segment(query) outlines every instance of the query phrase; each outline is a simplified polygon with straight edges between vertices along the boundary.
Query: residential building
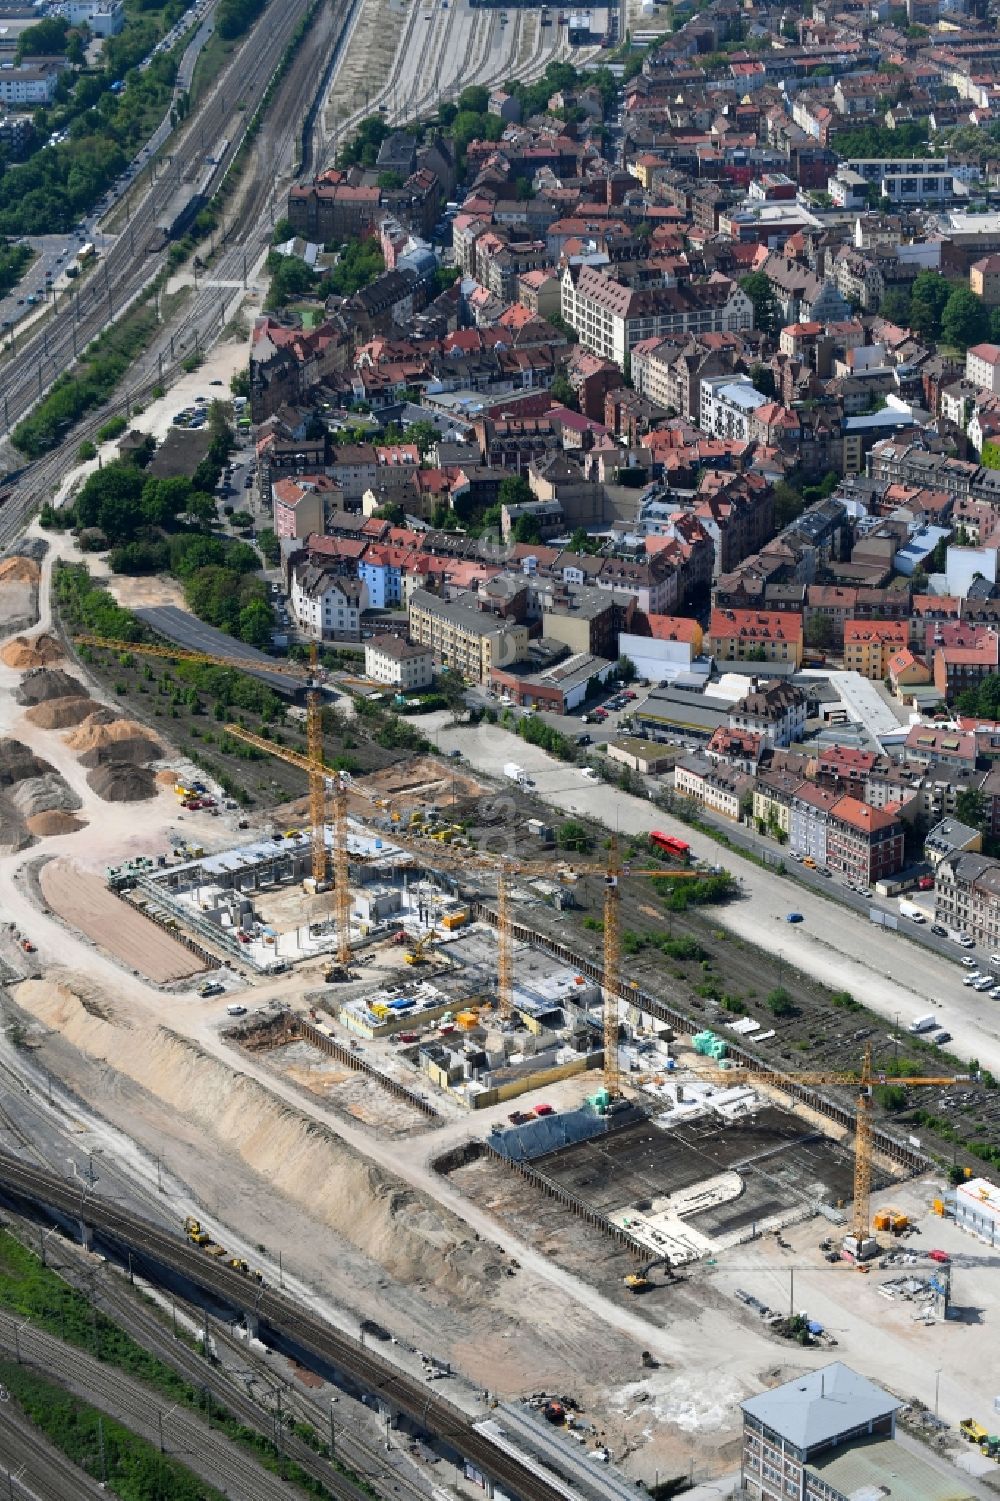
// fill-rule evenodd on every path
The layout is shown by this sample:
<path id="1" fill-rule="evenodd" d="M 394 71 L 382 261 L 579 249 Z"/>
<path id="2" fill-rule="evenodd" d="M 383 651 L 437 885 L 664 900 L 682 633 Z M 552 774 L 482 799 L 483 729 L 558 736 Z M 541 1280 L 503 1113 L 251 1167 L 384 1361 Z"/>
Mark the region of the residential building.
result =
<path id="1" fill-rule="evenodd" d="M 328 472 L 342 488 L 344 503 L 359 505 L 367 489 L 377 490 L 381 473 L 376 449 L 372 444 L 342 444 L 334 450 Z"/>
<path id="2" fill-rule="evenodd" d="M 1000 254 L 991 254 L 975 262 L 970 268 L 969 275 L 970 289 L 990 307 L 1000 305 Z"/>
<path id="3" fill-rule="evenodd" d="M 272 486 L 272 502 L 273 528 L 276 536 L 304 540 L 312 534 L 323 534 L 325 527 L 325 509 L 323 494 L 311 485 L 301 484 L 289 479 L 281 479 Z"/>
<path id="4" fill-rule="evenodd" d="M 908 623 L 904 621 L 873 621 L 852 619 L 845 622 L 843 654 L 845 670 L 857 672 L 869 679 L 881 681 L 888 677 L 890 660 L 895 653 L 906 647 L 909 631 Z"/>
<path id="5" fill-rule="evenodd" d="M 653 613 L 644 617 L 648 635 L 638 631 L 619 633 L 618 652 L 630 659 L 635 666 L 637 674 L 655 683 L 664 682 L 691 671 L 694 660 L 700 656 L 702 647 L 702 628 L 695 619 Z"/>
<path id="6" fill-rule="evenodd" d="M 803 647 L 802 615 L 798 613 L 714 608 L 711 613 L 708 649 L 719 661 L 751 661 L 792 663 L 796 669 L 801 666 Z"/>
<path id="7" fill-rule="evenodd" d="M 792 852 L 813 859 L 819 868 L 827 865 L 827 834 L 831 810 L 840 797 L 839 792 L 806 780 L 801 782 L 791 798 L 790 807 L 789 847 Z"/>
<path id="8" fill-rule="evenodd" d="M 365 676 L 374 681 L 392 686 L 402 692 L 414 691 L 428 686 L 433 682 L 434 670 L 433 654 L 427 647 L 412 643 L 392 634 L 382 634 L 365 643 Z"/>
<path id="9" fill-rule="evenodd" d="M 697 753 L 678 762 L 674 770 L 674 786 L 679 793 L 700 803 L 707 809 L 734 821 L 740 820 L 743 799 L 752 791 L 753 780 L 745 774 L 716 762 L 702 754 Z"/>
<path id="10" fill-rule="evenodd" d="M 749 438 L 754 411 L 767 404 L 767 397 L 757 390 L 748 376 L 721 375 L 703 379 L 700 384 L 700 427 L 715 437 L 738 440 Z"/>
<path id="11" fill-rule="evenodd" d="M 827 866 L 867 886 L 884 877 L 894 875 L 904 865 L 904 831 L 898 815 L 885 809 L 877 809 L 852 797 L 844 796 L 831 807 L 827 835 Z"/>
<path id="12" fill-rule="evenodd" d="M 805 729 L 807 713 L 807 698 L 803 692 L 790 683 L 774 680 L 757 685 L 731 708 L 729 716 L 730 729 L 759 736 L 763 744 L 785 748 L 801 738 Z"/>
<path id="13" fill-rule="evenodd" d="M 735 333 L 752 329 L 753 309 L 749 299 L 736 283 L 723 278 L 709 282 L 634 286 L 612 274 L 620 268 L 570 264 L 563 273 L 561 289 L 561 316 L 577 333 L 582 347 L 612 360 L 622 369 L 633 347 L 642 340 L 670 334 Z"/>
<path id="14" fill-rule="evenodd" d="M 49 105 L 55 97 L 60 70 L 57 66 L 40 66 L 20 65 L 0 69 L 0 103 L 28 108 Z"/>
<path id="15" fill-rule="evenodd" d="M 318 640 L 341 640 L 356 641 L 360 639 L 360 616 L 368 606 L 367 592 L 364 585 L 357 577 L 345 575 L 340 564 L 328 565 L 319 560 L 298 565 L 291 570 L 290 604 L 293 616 L 302 631 Z"/>
<path id="16" fill-rule="evenodd" d="M 924 856 L 932 866 L 938 865 L 942 860 L 957 854 L 970 853 L 982 853 L 982 831 L 951 818 L 943 820 L 927 833 L 924 843 Z"/>
<path id="17" fill-rule="evenodd" d="M 942 859 L 935 868 L 935 921 L 949 929 L 967 934 L 988 951 L 1000 951 L 1000 861 L 978 853 L 960 853 Z"/>
<path id="18" fill-rule="evenodd" d="M 528 628 L 519 622 L 503 620 L 476 607 L 473 596 L 460 596 L 457 601 L 447 602 L 425 590 L 419 589 L 412 593 L 409 603 L 409 632 L 411 640 L 429 648 L 438 661 L 473 682 L 488 683 L 494 667 L 507 667 L 525 658 L 528 648 Z"/>
<path id="19" fill-rule="evenodd" d="M 894 1438 L 896 1413 L 902 1403 L 839 1361 L 810 1372 L 743 1402 L 743 1442 L 741 1481 L 749 1495 L 762 1501 L 831 1501 L 830 1494 L 810 1471 L 815 1461 L 866 1440 Z"/>
<path id="20" fill-rule="evenodd" d="M 966 378 L 977 387 L 995 395 L 1000 394 L 1000 346 L 990 343 L 981 343 L 969 348 L 966 355 Z"/>

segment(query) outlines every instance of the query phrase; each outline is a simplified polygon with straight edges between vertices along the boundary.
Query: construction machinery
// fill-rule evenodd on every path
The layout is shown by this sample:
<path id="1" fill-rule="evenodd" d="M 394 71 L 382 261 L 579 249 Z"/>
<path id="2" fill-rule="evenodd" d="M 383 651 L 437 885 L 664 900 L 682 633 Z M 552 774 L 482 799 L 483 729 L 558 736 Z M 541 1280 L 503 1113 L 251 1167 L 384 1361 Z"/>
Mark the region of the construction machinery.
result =
<path id="1" fill-rule="evenodd" d="M 650 1275 L 656 1268 L 661 1266 L 665 1269 L 667 1281 L 671 1282 L 675 1281 L 672 1265 L 668 1257 L 664 1256 L 653 1260 L 633 1273 L 627 1274 L 623 1280 L 624 1284 L 629 1291 L 637 1295 L 650 1290 L 656 1285 L 650 1279 Z"/>
<path id="2" fill-rule="evenodd" d="M 417 966 L 429 963 L 428 950 L 432 943 L 441 936 L 436 930 L 431 930 L 417 938 L 407 935 L 408 951 L 405 956 L 405 961 L 408 965 Z"/>
<path id="3" fill-rule="evenodd" d="M 202 1227 L 199 1221 L 195 1218 L 188 1216 L 185 1221 L 184 1226 L 188 1239 L 195 1245 L 204 1246 L 211 1244 L 211 1237 Z"/>
<path id="4" fill-rule="evenodd" d="M 858 1263 L 877 1252 L 878 1247 L 871 1234 L 870 1203 L 872 1168 L 872 1118 L 874 1087 L 896 1082 L 907 1087 L 942 1087 L 961 1082 L 970 1082 L 976 1076 L 962 1075 L 891 1078 L 884 1073 L 874 1071 L 871 1042 L 865 1044 L 861 1068 L 857 1071 L 822 1070 L 784 1073 L 748 1065 L 738 1065 L 726 1068 L 692 1071 L 695 1079 L 723 1085 L 745 1084 L 772 1087 L 794 1095 L 798 1087 L 850 1087 L 857 1090 L 856 1105 L 854 1189 L 852 1230 L 844 1242 Z"/>

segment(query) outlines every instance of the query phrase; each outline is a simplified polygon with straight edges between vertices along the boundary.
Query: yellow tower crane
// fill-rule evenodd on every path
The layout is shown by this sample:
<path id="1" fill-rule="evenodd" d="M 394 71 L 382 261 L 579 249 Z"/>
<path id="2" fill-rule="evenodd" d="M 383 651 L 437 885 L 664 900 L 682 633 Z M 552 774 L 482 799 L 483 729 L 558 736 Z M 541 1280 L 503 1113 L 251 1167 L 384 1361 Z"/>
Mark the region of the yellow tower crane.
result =
<path id="1" fill-rule="evenodd" d="M 881 1084 L 897 1083 L 906 1087 L 942 1087 L 961 1082 L 970 1082 L 975 1076 L 967 1075 L 903 1077 L 894 1078 L 873 1069 L 872 1045 L 865 1045 L 860 1071 L 817 1070 L 787 1073 L 741 1065 L 726 1069 L 693 1069 L 692 1076 L 698 1080 L 727 1085 L 739 1083 L 767 1086 L 793 1093 L 796 1086 L 809 1087 L 845 1086 L 857 1089 L 856 1104 L 854 1191 L 852 1234 L 859 1250 L 870 1236 L 870 1205 L 873 1147 L 872 1115 L 874 1087 Z"/>
<path id="2" fill-rule="evenodd" d="M 261 670 L 302 681 L 307 689 L 307 757 L 303 758 L 309 781 L 309 799 L 313 879 L 319 884 L 327 879 L 327 863 L 324 826 L 325 780 L 322 752 L 322 701 L 318 671 L 318 652 L 315 643 L 311 645 L 311 659 L 308 667 L 297 663 L 270 661 Z M 252 674 L 257 665 L 237 656 L 224 656 L 147 643 L 135 643 L 88 634 L 75 636 L 76 644 L 159 658 L 170 661 L 181 661 L 236 670 Z M 261 741 L 261 745 L 277 755 L 276 750 L 269 742 Z"/>

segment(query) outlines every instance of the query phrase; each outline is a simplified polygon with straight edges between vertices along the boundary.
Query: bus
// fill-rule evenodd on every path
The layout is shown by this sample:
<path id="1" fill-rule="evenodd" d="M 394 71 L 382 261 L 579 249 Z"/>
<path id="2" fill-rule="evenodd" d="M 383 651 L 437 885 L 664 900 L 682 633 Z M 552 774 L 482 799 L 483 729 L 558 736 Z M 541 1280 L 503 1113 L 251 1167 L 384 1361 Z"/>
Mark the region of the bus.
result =
<path id="1" fill-rule="evenodd" d="M 686 865 L 690 862 L 691 853 L 689 844 L 681 839 L 654 830 L 649 836 L 651 841 L 657 849 Z"/>

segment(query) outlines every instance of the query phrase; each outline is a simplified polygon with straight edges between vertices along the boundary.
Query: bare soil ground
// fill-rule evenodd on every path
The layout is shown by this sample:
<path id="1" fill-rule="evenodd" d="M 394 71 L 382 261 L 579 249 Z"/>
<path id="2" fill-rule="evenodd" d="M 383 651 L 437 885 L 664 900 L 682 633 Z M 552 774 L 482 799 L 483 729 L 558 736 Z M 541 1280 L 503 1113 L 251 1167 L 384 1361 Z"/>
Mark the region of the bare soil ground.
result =
<path id="1" fill-rule="evenodd" d="M 402 1137 L 427 1126 L 426 1119 L 404 1101 L 396 1099 L 366 1075 L 355 1072 L 301 1040 L 261 1054 L 276 1070 L 320 1098 L 335 1111 L 342 1112 L 356 1122 L 378 1131 L 381 1136 Z"/>
<path id="2" fill-rule="evenodd" d="M 111 955 L 158 985 L 192 976 L 204 968 L 196 956 L 110 892 L 99 875 L 84 871 L 71 860 L 55 860 L 48 863 L 41 872 L 40 885 L 46 900 L 57 915 Z"/>

